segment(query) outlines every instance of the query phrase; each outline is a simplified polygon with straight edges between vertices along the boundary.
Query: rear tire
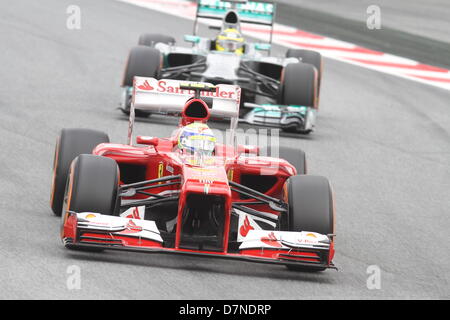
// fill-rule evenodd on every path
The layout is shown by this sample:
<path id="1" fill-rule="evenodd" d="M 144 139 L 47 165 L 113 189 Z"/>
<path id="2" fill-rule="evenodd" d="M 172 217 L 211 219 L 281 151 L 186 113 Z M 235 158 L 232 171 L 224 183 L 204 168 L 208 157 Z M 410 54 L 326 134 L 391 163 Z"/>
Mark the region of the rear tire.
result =
<path id="1" fill-rule="evenodd" d="M 53 212 L 56 216 L 60 216 L 62 211 L 62 207 L 67 178 L 71 163 L 78 155 L 83 154 L 91 153 L 96 146 L 102 143 L 109 143 L 109 138 L 107 134 L 99 131 L 87 129 L 63 129 L 56 143 L 53 167 L 53 172 L 50 204 Z"/>
<path id="2" fill-rule="evenodd" d="M 146 46 L 150 47 L 154 47 L 155 44 L 159 43 L 163 43 L 171 45 L 175 44 L 175 40 L 173 37 L 160 34 L 154 34 L 144 33 L 146 34 L 141 34 L 138 41 L 138 45 Z"/>
<path id="3" fill-rule="evenodd" d="M 314 232 L 326 235 L 330 234 L 334 234 L 334 211 L 333 196 L 330 184 L 327 178 L 319 176 L 312 176 L 307 175 L 303 176 L 296 176 L 290 177 L 287 181 L 288 199 L 287 231 L 307 231 Z M 289 269 L 299 271 L 322 271 L 326 268 L 312 268 L 293 266 L 287 266 Z"/>
<path id="4" fill-rule="evenodd" d="M 283 72 L 280 98 L 280 103 L 283 105 L 291 105 L 311 107 L 316 108 L 317 106 L 317 94 L 318 82 L 316 69 L 312 65 L 304 63 L 291 63 L 286 66 Z"/>
<path id="5" fill-rule="evenodd" d="M 303 175 L 307 173 L 306 156 L 305 152 L 303 150 L 280 146 L 279 149 L 279 155 L 278 157 L 287 161 L 297 169 L 297 175 Z M 269 156 L 268 147 L 265 147 L 260 150 L 260 154 L 265 154 L 263 155 Z"/>

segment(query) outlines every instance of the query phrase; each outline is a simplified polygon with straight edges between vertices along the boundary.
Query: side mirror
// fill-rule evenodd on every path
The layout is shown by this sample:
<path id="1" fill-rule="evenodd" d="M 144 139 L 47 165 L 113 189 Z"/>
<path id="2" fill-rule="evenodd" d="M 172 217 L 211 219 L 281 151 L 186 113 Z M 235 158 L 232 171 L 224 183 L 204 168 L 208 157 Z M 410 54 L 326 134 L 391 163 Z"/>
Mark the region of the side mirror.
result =
<path id="1" fill-rule="evenodd" d="M 189 35 L 184 35 L 184 39 L 186 42 L 190 42 L 196 44 L 200 42 L 200 38 L 199 36 Z"/>
<path id="2" fill-rule="evenodd" d="M 271 45 L 266 43 L 256 43 L 255 45 L 255 49 L 261 51 L 269 51 L 271 49 Z"/>
<path id="3" fill-rule="evenodd" d="M 136 139 L 136 143 L 139 144 L 155 146 L 158 145 L 159 142 L 159 138 L 157 137 L 139 136 L 137 136 Z"/>

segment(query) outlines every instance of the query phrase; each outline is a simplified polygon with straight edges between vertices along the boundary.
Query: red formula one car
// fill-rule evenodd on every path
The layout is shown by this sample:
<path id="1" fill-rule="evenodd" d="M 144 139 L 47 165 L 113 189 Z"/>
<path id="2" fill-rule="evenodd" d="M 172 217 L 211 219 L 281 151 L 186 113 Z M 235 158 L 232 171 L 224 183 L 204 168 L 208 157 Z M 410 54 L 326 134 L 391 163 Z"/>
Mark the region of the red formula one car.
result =
<path id="1" fill-rule="evenodd" d="M 305 154 L 300 150 L 279 148 L 280 158 L 264 156 L 266 151 L 257 147 L 233 145 L 239 112 L 240 87 L 232 85 L 213 85 L 135 77 L 133 101 L 130 113 L 129 144 L 112 144 L 105 133 L 84 129 L 63 129 L 56 145 L 51 196 L 51 206 L 54 213 L 62 216 L 61 237 L 65 247 L 92 250 L 117 249 L 154 253 L 182 254 L 281 264 L 296 270 L 322 270 L 335 267 L 332 262 L 334 254 L 334 212 L 333 197 L 329 181 L 321 176 L 306 175 Z M 169 138 L 137 136 L 135 146 L 133 136 L 134 114 L 135 109 L 181 115 L 180 125 Z M 226 144 L 215 142 L 206 124 L 209 118 L 230 119 L 230 142 Z"/>

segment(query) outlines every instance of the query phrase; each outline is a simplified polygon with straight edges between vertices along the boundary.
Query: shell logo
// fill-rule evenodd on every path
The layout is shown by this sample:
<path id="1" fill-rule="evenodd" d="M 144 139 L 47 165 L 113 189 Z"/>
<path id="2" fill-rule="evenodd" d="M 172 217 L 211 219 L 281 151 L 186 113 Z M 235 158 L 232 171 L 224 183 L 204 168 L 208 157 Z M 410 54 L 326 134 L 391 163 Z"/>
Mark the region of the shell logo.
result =
<path id="1" fill-rule="evenodd" d="M 96 218 L 96 215 L 94 214 L 88 214 L 84 217 L 87 219 L 89 219 Z"/>
<path id="2" fill-rule="evenodd" d="M 307 237 L 310 237 L 317 238 L 315 234 L 311 233 L 306 234 Z"/>

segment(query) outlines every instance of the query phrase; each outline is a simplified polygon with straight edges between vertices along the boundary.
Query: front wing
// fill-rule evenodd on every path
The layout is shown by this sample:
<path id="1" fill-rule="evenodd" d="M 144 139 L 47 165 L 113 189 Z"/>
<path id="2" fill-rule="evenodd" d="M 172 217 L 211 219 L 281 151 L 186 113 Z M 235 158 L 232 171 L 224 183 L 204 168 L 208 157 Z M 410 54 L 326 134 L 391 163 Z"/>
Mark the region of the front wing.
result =
<path id="1" fill-rule="evenodd" d="M 279 128 L 291 131 L 304 133 L 313 131 L 315 126 L 316 111 L 313 107 L 297 106 L 264 105 L 246 104 L 248 108 L 252 108 L 241 121 L 251 124 Z"/>
<path id="2" fill-rule="evenodd" d="M 91 248 L 121 250 L 150 253 L 165 253 L 191 255 L 206 257 L 240 260 L 253 262 L 289 265 L 304 267 L 314 269 L 332 268 L 337 269 L 331 261 L 334 254 L 333 242 L 328 236 L 311 232 L 298 232 L 259 230 L 249 230 L 247 234 L 242 240 L 237 253 L 230 253 L 194 250 L 164 247 L 164 242 L 154 221 L 143 220 L 137 215 L 126 217 L 118 217 L 93 213 L 81 213 L 69 212 L 64 222 L 62 233 L 62 240 L 67 248 Z"/>

